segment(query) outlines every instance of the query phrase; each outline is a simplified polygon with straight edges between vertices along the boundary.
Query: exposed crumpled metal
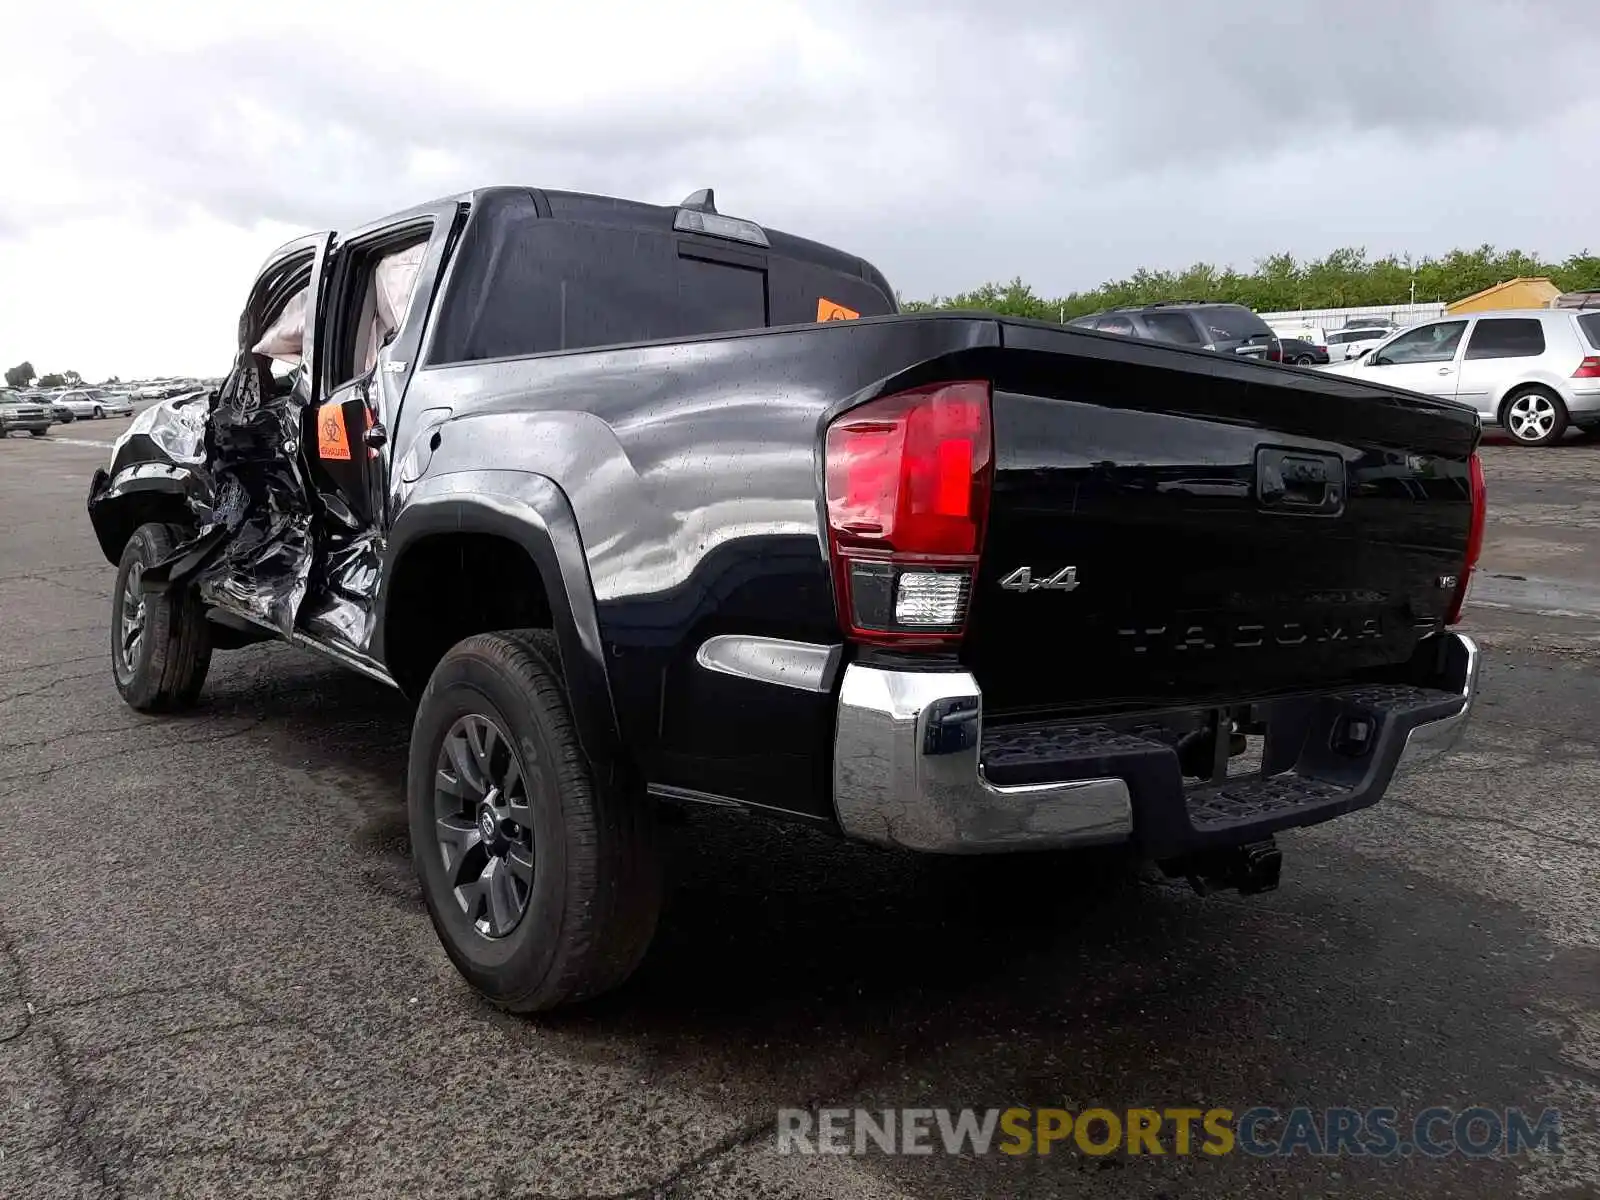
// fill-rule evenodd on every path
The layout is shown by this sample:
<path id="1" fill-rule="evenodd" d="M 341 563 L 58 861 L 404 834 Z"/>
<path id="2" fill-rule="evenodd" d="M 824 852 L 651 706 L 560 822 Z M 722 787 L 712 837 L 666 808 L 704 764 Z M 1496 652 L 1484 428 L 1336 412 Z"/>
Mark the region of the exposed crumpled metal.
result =
<path id="1" fill-rule="evenodd" d="M 202 513 L 199 533 L 150 573 L 153 583 L 176 583 L 193 577 L 203 601 L 250 616 L 288 636 L 305 595 L 313 559 L 310 491 L 298 455 L 304 399 L 293 375 L 284 387 L 271 379 L 269 359 L 243 352 L 214 398 L 205 429 L 204 456 L 212 481 L 211 511 Z"/>

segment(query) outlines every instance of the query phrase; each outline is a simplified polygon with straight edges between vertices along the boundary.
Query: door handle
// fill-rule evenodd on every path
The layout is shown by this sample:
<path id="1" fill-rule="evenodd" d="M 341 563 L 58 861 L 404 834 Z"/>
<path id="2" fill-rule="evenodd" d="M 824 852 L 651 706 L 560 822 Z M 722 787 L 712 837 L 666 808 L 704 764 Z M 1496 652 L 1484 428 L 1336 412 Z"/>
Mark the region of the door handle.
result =
<path id="1" fill-rule="evenodd" d="M 385 427 L 380 423 L 375 423 L 366 429 L 362 436 L 364 444 L 373 449 L 379 448 L 387 443 L 387 435 Z"/>
<path id="2" fill-rule="evenodd" d="M 1452 368 L 1448 367 L 1439 367 L 1437 372 L 1440 376 L 1451 374 Z"/>

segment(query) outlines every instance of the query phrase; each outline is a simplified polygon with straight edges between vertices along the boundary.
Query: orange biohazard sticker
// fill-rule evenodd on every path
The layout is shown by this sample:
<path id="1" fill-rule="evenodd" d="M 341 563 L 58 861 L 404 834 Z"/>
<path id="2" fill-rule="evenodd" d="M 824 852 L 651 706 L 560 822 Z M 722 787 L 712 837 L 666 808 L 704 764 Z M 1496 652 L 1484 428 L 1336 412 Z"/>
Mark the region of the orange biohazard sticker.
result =
<path id="1" fill-rule="evenodd" d="M 860 317 L 859 312 L 837 302 L 824 298 L 819 298 L 817 306 L 817 314 L 816 318 L 818 322 L 855 319 Z"/>
<path id="2" fill-rule="evenodd" d="M 352 456 L 346 431 L 341 402 L 333 401 L 320 407 L 317 418 L 318 452 L 320 459 L 349 461 Z"/>

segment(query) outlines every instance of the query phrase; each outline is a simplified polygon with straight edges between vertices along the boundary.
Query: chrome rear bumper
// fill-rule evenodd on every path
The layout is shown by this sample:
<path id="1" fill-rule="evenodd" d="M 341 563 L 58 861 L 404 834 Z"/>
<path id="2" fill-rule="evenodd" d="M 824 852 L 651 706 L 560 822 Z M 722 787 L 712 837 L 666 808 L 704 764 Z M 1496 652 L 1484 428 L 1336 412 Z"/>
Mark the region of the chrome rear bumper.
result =
<path id="1" fill-rule="evenodd" d="M 846 668 L 840 694 L 834 764 L 834 798 L 839 824 L 848 837 L 909 849 L 953 853 L 1070 847 L 1124 841 L 1132 834 L 1130 791 L 1121 779 L 1095 779 L 997 788 L 984 779 L 980 762 L 982 703 L 977 681 L 967 672 L 906 672 L 851 665 Z"/>
<path id="2" fill-rule="evenodd" d="M 1250 819 L 1218 824 L 1214 810 L 1200 813 L 1201 789 L 1185 787 L 1174 752 L 1151 742 L 1143 760 L 1157 769 L 1128 774 L 998 786 L 986 778 L 982 762 L 983 707 L 981 688 L 965 670 L 917 672 L 852 664 L 844 670 L 838 705 L 833 770 L 834 803 L 839 826 L 846 836 L 883 845 L 941 853 L 984 853 L 1018 849 L 1059 849 L 1139 840 L 1166 853 L 1194 842 L 1222 842 L 1249 831 Z M 1277 800 L 1259 810 L 1261 831 L 1317 822 L 1377 802 L 1395 774 L 1448 752 L 1462 734 L 1478 693 L 1480 653 L 1471 639 L 1454 633 L 1442 635 L 1439 676 L 1423 693 L 1423 704 L 1410 695 L 1372 697 L 1372 690 L 1350 689 L 1328 693 L 1321 731 L 1341 713 L 1372 719 L 1378 736 L 1370 754 L 1348 763 L 1331 755 L 1326 744 L 1307 744 L 1294 766 L 1260 785 L 1277 797 L 1300 782 L 1305 804 Z M 1459 708 L 1449 710 L 1451 693 L 1460 695 Z M 1376 692 L 1419 692 L 1402 686 Z"/>
<path id="3" fill-rule="evenodd" d="M 1397 774 L 1445 754 L 1454 748 L 1466 726 L 1479 691 L 1481 653 L 1472 638 L 1459 634 L 1445 634 L 1448 642 L 1444 652 L 1445 658 L 1443 684 L 1462 695 L 1461 708 L 1457 713 L 1419 725 L 1411 729 L 1396 767 Z"/>

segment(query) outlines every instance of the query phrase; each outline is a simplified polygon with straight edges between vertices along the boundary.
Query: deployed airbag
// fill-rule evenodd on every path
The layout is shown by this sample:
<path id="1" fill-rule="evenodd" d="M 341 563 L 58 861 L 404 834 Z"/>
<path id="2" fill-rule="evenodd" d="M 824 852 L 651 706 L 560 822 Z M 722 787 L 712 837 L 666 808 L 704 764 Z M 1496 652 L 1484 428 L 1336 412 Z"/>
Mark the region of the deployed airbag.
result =
<path id="1" fill-rule="evenodd" d="M 368 331 L 360 369 L 363 374 L 372 370 L 376 364 L 377 354 L 389 337 L 398 330 L 406 312 L 427 245 L 423 241 L 379 259 L 374 271 L 373 286 L 375 293 L 371 326 Z"/>
<path id="2" fill-rule="evenodd" d="M 298 366 L 302 360 L 305 332 L 308 289 L 303 288 L 287 301 L 283 310 L 265 332 L 253 348 L 253 353 Z"/>

